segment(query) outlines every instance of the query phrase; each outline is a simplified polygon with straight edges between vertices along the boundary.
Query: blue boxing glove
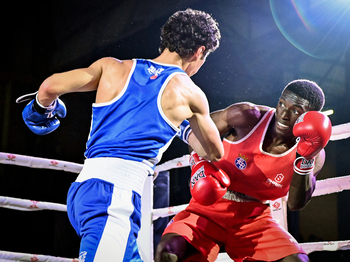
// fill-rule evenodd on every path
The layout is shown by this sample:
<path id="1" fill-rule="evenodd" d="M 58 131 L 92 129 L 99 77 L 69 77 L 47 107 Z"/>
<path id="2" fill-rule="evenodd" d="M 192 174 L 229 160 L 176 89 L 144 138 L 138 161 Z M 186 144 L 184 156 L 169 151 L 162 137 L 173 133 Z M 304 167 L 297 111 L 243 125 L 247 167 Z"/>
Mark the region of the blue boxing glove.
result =
<path id="1" fill-rule="evenodd" d="M 65 117 L 67 112 L 65 105 L 61 100 L 57 98 L 52 104 L 46 107 L 42 106 L 39 102 L 37 96 L 38 91 L 34 93 L 25 95 L 18 98 L 15 102 L 20 103 L 26 101 L 31 100 L 24 109 L 22 113 L 22 117 L 25 123 L 31 131 L 38 135 L 45 135 L 51 133 L 59 127 L 60 123 L 56 116 L 63 118 Z"/>
<path id="2" fill-rule="evenodd" d="M 180 125 L 180 127 L 179 125 L 180 130 L 177 134 L 177 136 L 181 139 L 186 143 L 189 144 L 188 139 L 189 135 L 192 131 L 192 129 L 191 128 L 188 120 L 184 120 Z"/>

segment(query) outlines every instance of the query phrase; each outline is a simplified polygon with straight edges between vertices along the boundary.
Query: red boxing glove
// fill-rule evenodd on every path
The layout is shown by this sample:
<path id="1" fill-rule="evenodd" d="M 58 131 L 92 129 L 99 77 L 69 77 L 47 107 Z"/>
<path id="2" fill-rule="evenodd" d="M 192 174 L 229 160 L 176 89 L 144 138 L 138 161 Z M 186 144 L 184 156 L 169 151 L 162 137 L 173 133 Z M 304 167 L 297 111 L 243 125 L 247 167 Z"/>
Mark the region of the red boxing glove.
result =
<path id="1" fill-rule="evenodd" d="M 299 142 L 297 146 L 297 152 L 306 159 L 311 159 L 317 155 L 327 144 L 330 138 L 332 130 L 332 127 L 330 119 L 322 113 L 317 111 L 308 111 L 301 115 L 294 124 L 293 131 L 293 135 L 300 138 Z"/>
<path id="2" fill-rule="evenodd" d="M 189 162 L 191 168 L 199 162 L 202 161 L 208 161 L 198 155 L 195 151 L 192 151 L 190 155 Z"/>
<path id="3" fill-rule="evenodd" d="M 191 156 L 192 160 L 197 161 L 192 168 L 192 172 L 190 184 L 190 191 L 193 198 L 199 203 L 206 206 L 213 204 L 223 197 L 227 190 L 227 188 L 230 184 L 230 180 L 227 174 L 213 165 L 212 163 L 206 160 L 201 160 L 197 153 L 192 152 Z"/>

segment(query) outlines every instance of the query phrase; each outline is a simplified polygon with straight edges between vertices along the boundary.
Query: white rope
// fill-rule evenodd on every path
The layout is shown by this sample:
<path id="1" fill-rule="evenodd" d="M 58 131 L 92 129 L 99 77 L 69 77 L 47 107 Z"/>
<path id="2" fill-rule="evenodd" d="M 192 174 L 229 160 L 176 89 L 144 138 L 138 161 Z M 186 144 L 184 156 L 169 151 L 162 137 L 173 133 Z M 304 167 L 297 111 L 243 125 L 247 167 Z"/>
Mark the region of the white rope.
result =
<path id="1" fill-rule="evenodd" d="M 350 250 L 350 240 L 345 240 L 347 241 L 334 241 L 318 242 L 306 243 L 302 243 L 300 244 L 306 253 L 308 254 L 315 251 L 329 251 L 346 250 Z"/>
<path id="2" fill-rule="evenodd" d="M 59 160 L 50 159 L 27 156 L 12 153 L 0 152 L 0 164 L 6 164 L 24 166 L 32 168 L 52 169 L 56 170 L 60 170 L 68 172 L 79 173 L 84 165 L 75 163 Z M 189 166 L 189 155 L 183 155 L 182 157 L 176 158 L 168 161 L 162 164 L 155 167 L 155 173 L 172 169 L 177 168 Z"/>
<path id="3" fill-rule="evenodd" d="M 68 172 L 79 173 L 84 165 L 75 163 L 59 160 L 55 160 L 35 157 L 27 156 L 16 154 L 0 152 L 0 163 L 2 164 L 6 164 L 24 166 L 32 168 L 38 168 L 58 170 L 62 170 Z"/>
<path id="4" fill-rule="evenodd" d="M 173 215 L 174 215 L 185 209 L 188 205 L 189 204 L 186 204 L 182 205 L 174 206 L 170 207 L 154 209 L 152 213 L 152 217 L 153 221 L 161 217 L 167 217 Z"/>
<path id="5" fill-rule="evenodd" d="M 37 168 L 46 168 L 74 172 L 80 172 L 82 165 L 64 161 L 32 157 L 9 153 L 0 153 L 0 163 L 18 165 Z M 26 211 L 41 210 L 47 209 L 61 211 L 66 211 L 66 205 L 32 200 L 26 200 L 0 196 L 0 206 L 3 207 Z M 350 176 L 346 176 L 342 177 L 332 178 L 316 181 L 316 188 L 312 197 L 339 192 L 350 189 Z M 189 166 L 189 155 L 184 155 L 184 156 L 168 161 L 155 167 L 156 173 L 175 168 L 179 168 Z M 153 221 L 159 218 L 174 215 L 186 208 L 187 204 L 175 207 L 171 207 L 156 209 L 154 209 L 152 215 Z"/>
<path id="6" fill-rule="evenodd" d="M 19 210 L 24 211 L 30 211 L 47 210 L 51 210 L 67 212 L 67 208 L 66 205 L 54 203 L 46 202 L 31 200 L 22 199 L 10 197 L 0 196 L 0 207 Z"/>
<path id="7" fill-rule="evenodd" d="M 41 168 L 58 170 L 62 170 L 68 172 L 79 173 L 84 165 L 65 161 L 40 158 L 0 152 L 0 163 L 5 164 L 9 164 L 29 167 L 34 168 Z M 25 211 L 43 210 L 46 209 L 60 211 L 67 211 L 67 205 L 39 201 L 20 199 L 0 196 L 0 207 L 15 209 Z M 312 197 L 335 193 L 350 189 L 350 176 L 342 176 L 344 177 L 331 178 L 317 181 L 315 191 Z M 77 259 L 58 258 L 49 256 L 18 253 L 4 251 L 0 251 L 0 262 L 5 261 L 40 261 L 55 262 L 59 261 L 66 262 L 78 262 Z M 326 242 L 302 243 L 301 245 L 307 253 L 324 250 L 340 250 L 350 249 L 350 241 L 330 241 Z M 155 175 L 162 171 L 189 166 L 189 154 L 169 161 L 155 167 Z M 177 214 L 188 206 L 187 204 L 177 206 L 157 209 L 152 210 L 152 222 L 160 217 L 165 217 Z M 336 126 L 332 133 L 334 141 L 340 135 L 344 138 L 348 128 L 350 129 L 350 124 L 344 124 L 341 128 Z M 225 260 L 216 260 L 220 262 Z M 350 130 L 349 135 L 350 138 Z"/>
<path id="8" fill-rule="evenodd" d="M 329 194 L 334 193 L 338 193 L 344 190 L 349 190 L 350 188 L 350 177 L 349 175 L 347 176 L 338 177 L 334 178 L 330 178 L 316 181 L 316 187 L 314 192 L 312 196 L 313 197 Z"/>
<path id="9" fill-rule="evenodd" d="M 79 260 L 78 259 L 74 259 L 57 257 L 42 255 L 31 254 L 12 252 L 4 251 L 0 251 L 0 258 L 1 256 L 0 262 L 5 261 L 12 261 L 10 262 L 16 261 L 20 262 L 21 261 L 28 261 L 47 262 L 79 262 Z"/>
<path id="10" fill-rule="evenodd" d="M 332 126 L 332 131 L 330 139 L 332 141 L 338 140 L 345 139 L 350 137 L 350 123 L 347 123 L 343 124 Z"/>
<path id="11" fill-rule="evenodd" d="M 334 193 L 338 193 L 344 190 L 350 190 L 350 175 L 346 176 L 334 178 L 330 178 L 316 181 L 316 188 L 312 196 L 313 197 L 329 194 Z M 153 220 L 155 220 L 159 218 L 160 217 L 165 217 L 177 214 L 178 213 L 186 208 L 188 204 L 183 204 L 185 205 L 174 206 L 176 207 L 170 207 L 155 209 L 153 211 Z M 274 209 L 282 210 L 282 208 L 276 208 Z"/>
<path id="12" fill-rule="evenodd" d="M 326 242 L 318 242 L 302 243 L 300 244 L 304 251 L 308 254 L 315 251 L 329 251 L 346 250 L 350 250 L 350 241 L 328 241 Z M 230 262 L 234 261 L 226 254 L 228 253 L 219 253 L 218 257 L 215 262 Z"/>
<path id="13" fill-rule="evenodd" d="M 156 166 L 154 170 L 154 175 L 153 179 L 155 180 L 160 172 L 162 171 L 166 171 L 171 169 L 184 167 L 189 166 L 190 166 L 189 161 L 189 159 L 190 155 L 183 155 L 182 157 L 176 158 L 168 161 L 162 164 Z"/>

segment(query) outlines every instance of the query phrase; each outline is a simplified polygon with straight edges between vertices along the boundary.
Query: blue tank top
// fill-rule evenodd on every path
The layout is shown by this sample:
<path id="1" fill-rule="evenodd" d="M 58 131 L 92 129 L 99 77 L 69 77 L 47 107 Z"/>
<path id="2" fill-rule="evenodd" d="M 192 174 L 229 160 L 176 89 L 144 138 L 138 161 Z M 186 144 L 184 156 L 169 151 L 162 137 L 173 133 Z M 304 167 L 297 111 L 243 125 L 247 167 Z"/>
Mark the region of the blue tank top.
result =
<path id="1" fill-rule="evenodd" d="M 171 123 L 164 114 L 161 107 L 161 97 L 165 87 L 171 78 L 176 74 L 186 74 L 181 68 L 173 65 L 161 64 L 150 60 L 138 59 L 133 59 L 133 65 L 125 85 L 121 93 L 110 102 L 93 104 L 91 128 L 85 154 L 85 158 L 108 157 L 113 157 L 142 162 L 153 168 L 160 160 L 164 151 L 167 149 L 179 129 Z"/>

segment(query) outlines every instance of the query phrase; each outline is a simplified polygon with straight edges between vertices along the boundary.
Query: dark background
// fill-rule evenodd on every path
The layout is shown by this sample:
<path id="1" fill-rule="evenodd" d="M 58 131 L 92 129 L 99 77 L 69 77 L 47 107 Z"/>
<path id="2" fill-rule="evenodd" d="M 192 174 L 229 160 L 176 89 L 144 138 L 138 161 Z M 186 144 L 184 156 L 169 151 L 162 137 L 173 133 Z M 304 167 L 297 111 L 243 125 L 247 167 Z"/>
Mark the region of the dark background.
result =
<path id="1" fill-rule="evenodd" d="M 284 86 L 293 79 L 304 78 L 316 81 L 323 89 L 326 96 L 325 110 L 333 108 L 334 114 L 330 116 L 333 125 L 349 122 L 350 70 L 348 43 L 350 26 L 349 4 L 345 1 L 322 1 L 232 0 L 140 1 L 136 0 L 120 1 L 93 0 L 87 1 L 78 0 L 64 1 L 51 0 L 30 2 L 14 1 L 4 6 L 1 21 L 0 83 L 0 151 L 4 152 L 83 163 L 83 154 L 90 126 L 91 108 L 95 93 L 68 94 L 61 97 L 68 109 L 68 114 L 57 131 L 45 136 L 38 136 L 30 132 L 23 122 L 21 116 L 24 104 L 15 104 L 16 98 L 24 94 L 36 91 L 44 79 L 54 73 L 88 66 L 100 57 L 111 56 L 121 59 L 140 58 L 155 58 L 158 54 L 160 28 L 173 12 L 190 7 L 208 12 L 219 22 L 222 38 L 219 49 L 210 55 L 201 70 L 191 79 L 206 92 L 212 112 L 240 101 L 249 101 L 274 107 Z M 77 257 L 79 240 L 69 223 L 65 213 L 50 211 L 24 212 L 0 208 L 1 225 L 0 250 L 68 257 Z M 300 212 L 290 213 L 289 225 L 293 234 L 301 242 L 350 239 L 350 224 L 349 191 L 313 198 L 307 207 Z M 0 195 L 6 196 L 65 204 L 66 194 L 71 183 L 75 180 L 76 174 L 6 165 L 0 165 Z M 319 175 L 318 179 L 349 175 L 350 165 L 348 151 L 350 140 L 330 141 L 326 148 L 327 156 L 325 167 Z M 187 184 L 190 172 L 185 168 L 170 171 L 170 205 L 188 203 L 189 195 Z M 165 153 L 162 162 L 187 154 L 187 147 L 176 138 L 169 150 Z M 335 261 L 348 260 L 346 251 L 332 252 L 315 252 L 309 256 L 318 261 L 325 259 Z"/>

